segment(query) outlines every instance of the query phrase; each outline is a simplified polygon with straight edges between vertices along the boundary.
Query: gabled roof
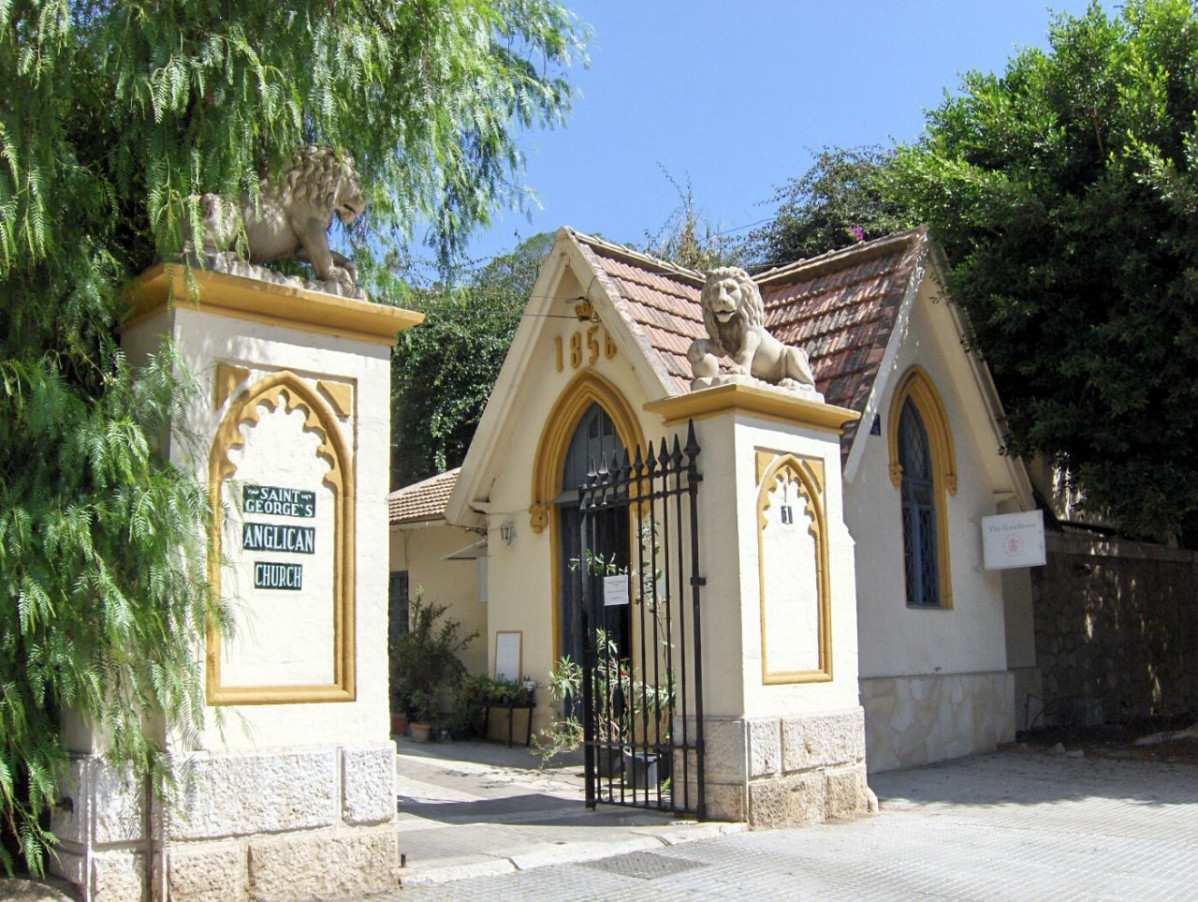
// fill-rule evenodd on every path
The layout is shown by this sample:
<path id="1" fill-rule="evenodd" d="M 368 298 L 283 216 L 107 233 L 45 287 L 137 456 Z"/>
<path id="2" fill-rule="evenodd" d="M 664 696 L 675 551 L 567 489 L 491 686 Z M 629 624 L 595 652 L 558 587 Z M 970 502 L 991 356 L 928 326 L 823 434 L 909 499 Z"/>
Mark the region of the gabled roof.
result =
<path id="1" fill-rule="evenodd" d="M 444 518 L 446 506 L 456 484 L 461 468 L 456 468 L 396 490 L 388 496 L 389 523 L 393 525 L 426 522 Z"/>
<path id="2" fill-rule="evenodd" d="M 704 275 L 563 226 L 545 264 L 462 468 L 464 475 L 444 512 L 451 522 L 464 522 L 474 502 L 484 500 L 498 434 L 513 412 L 518 387 L 533 359 L 535 343 L 564 279 L 591 304 L 621 350 L 646 365 L 633 367 L 648 402 L 689 392 L 692 373 L 686 354 L 693 339 L 706 337 L 700 303 Z M 886 368 L 897 350 L 896 331 L 902 329 L 928 269 L 943 267 L 924 228 L 918 228 L 776 268 L 754 277 L 762 292 L 767 328 L 785 343 L 802 347 L 809 353 L 817 387 L 829 404 L 849 408 L 870 418 L 885 390 Z M 975 384 L 982 392 L 996 447 L 1001 445 L 1001 407 L 983 363 L 968 354 Z M 849 481 L 862 449 L 855 422 L 846 427 L 842 446 Z M 945 308 L 959 337 L 964 334 L 960 316 L 949 303 Z M 1011 478 L 1022 486 L 1027 478 L 1020 468 Z"/>
<path id="3" fill-rule="evenodd" d="M 850 247 L 769 271 L 756 277 L 766 310 L 766 327 L 784 343 L 801 346 L 808 352 L 819 389 L 828 403 L 863 412 L 905 297 L 917 287 L 928 242 L 925 229 L 916 229 Z M 694 339 L 706 337 L 699 301 L 704 276 L 574 231 L 573 238 L 592 252 L 585 255 L 618 291 L 631 328 L 642 335 L 670 377 L 667 387 L 671 394 L 687 393 L 693 375 L 685 353 Z M 851 446 L 856 424 L 846 429 L 845 449 Z"/>

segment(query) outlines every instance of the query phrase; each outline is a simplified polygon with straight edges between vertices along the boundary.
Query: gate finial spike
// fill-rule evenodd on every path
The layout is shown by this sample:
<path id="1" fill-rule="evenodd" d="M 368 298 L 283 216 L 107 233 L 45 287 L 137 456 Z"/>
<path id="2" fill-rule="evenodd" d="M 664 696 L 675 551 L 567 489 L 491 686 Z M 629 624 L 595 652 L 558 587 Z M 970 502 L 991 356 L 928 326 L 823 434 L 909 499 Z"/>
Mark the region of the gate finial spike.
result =
<path id="1" fill-rule="evenodd" d="M 663 469 L 667 468 L 669 464 L 669 459 L 668 443 L 666 438 L 661 438 L 660 451 L 658 457 L 658 462 Z"/>
<path id="2" fill-rule="evenodd" d="M 621 468 L 621 473 L 624 478 L 630 478 L 632 474 L 632 465 L 628 449 L 624 449 L 622 457 Z"/>
<path id="3" fill-rule="evenodd" d="M 677 467 L 681 465 L 682 457 L 682 453 L 679 439 L 677 434 L 674 435 L 673 447 L 671 457 L 673 464 Z"/>
<path id="4" fill-rule="evenodd" d="M 608 467 L 608 472 L 612 480 L 618 479 L 621 471 L 620 467 L 619 454 L 614 448 L 611 454 L 610 463 Z"/>
<path id="5" fill-rule="evenodd" d="M 687 441 L 684 450 L 691 463 L 694 461 L 700 450 L 695 431 L 693 418 L 688 421 L 688 432 Z"/>
<path id="6" fill-rule="evenodd" d="M 640 475 L 644 468 L 641 447 L 637 444 L 635 456 L 633 463 L 633 467 L 636 475 Z"/>

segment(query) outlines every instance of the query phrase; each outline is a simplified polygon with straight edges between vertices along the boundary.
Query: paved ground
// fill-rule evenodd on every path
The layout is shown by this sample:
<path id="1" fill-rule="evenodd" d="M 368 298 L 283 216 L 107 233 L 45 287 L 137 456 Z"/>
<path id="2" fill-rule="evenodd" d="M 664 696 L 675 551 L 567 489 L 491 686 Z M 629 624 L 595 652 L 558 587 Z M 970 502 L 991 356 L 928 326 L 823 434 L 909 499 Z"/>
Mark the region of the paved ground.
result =
<path id="1" fill-rule="evenodd" d="M 430 759 L 401 761 L 401 795 L 443 784 L 444 798 L 434 801 L 410 796 L 399 840 L 417 857 L 404 890 L 380 898 L 402 902 L 424 900 L 529 900 L 760 899 L 1198 900 L 1198 770 L 1194 766 L 1009 752 L 875 776 L 870 782 L 884 803 L 878 816 L 809 828 L 705 837 L 662 823 L 641 827 L 568 814 L 571 791 L 577 794 L 576 770 L 534 776 L 531 821 L 520 821 L 519 778 L 496 763 L 459 767 L 455 776 L 437 774 L 454 768 Z M 459 836 L 470 844 L 453 852 L 489 857 L 492 870 L 458 879 L 448 855 L 438 858 L 437 843 L 457 844 Z M 524 850 L 504 857 L 502 830 L 511 828 L 510 841 Z M 476 792 L 489 782 L 496 798 L 480 803 Z M 669 845 L 671 828 L 695 841 Z M 439 820 L 428 817 L 433 805 L 448 806 Z M 502 823 L 487 828 L 479 823 L 496 815 Z M 421 876 L 451 881 L 419 885 Z M 451 780 L 466 798 L 451 798 Z M 628 836 L 639 837 L 642 847 L 630 848 Z M 527 826 L 544 832 L 519 835 Z"/>

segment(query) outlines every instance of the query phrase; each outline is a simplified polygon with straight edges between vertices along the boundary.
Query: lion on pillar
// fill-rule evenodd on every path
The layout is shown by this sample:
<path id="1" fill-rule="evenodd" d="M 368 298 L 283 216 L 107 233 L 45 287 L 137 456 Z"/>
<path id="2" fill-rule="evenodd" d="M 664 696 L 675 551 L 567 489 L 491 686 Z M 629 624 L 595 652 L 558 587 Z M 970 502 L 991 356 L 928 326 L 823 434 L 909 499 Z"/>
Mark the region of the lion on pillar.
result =
<path id="1" fill-rule="evenodd" d="M 744 270 L 736 267 L 721 267 L 708 272 L 701 296 L 701 305 L 708 338 L 693 340 L 687 355 L 692 367 L 692 391 L 749 377 L 785 388 L 798 388 L 814 385 L 814 378 L 806 352 L 801 348 L 785 345 L 764 328 L 764 307 L 758 286 Z M 730 376 L 722 376 L 719 371 L 719 357 L 731 357 Z"/>
<path id="2" fill-rule="evenodd" d="M 290 167 L 280 179 L 263 179 L 257 205 L 245 194 L 236 205 L 213 193 L 200 196 L 201 246 L 206 253 L 219 254 L 235 247 L 239 233 L 243 230 L 249 264 L 264 264 L 284 259 L 294 259 L 310 263 L 318 280 L 337 286 L 344 293 L 351 293 L 356 287 L 357 270 L 352 261 L 329 247 L 328 232 L 334 216 L 347 225 L 363 212 L 367 204 L 351 157 L 327 147 L 308 145 L 296 151 Z"/>

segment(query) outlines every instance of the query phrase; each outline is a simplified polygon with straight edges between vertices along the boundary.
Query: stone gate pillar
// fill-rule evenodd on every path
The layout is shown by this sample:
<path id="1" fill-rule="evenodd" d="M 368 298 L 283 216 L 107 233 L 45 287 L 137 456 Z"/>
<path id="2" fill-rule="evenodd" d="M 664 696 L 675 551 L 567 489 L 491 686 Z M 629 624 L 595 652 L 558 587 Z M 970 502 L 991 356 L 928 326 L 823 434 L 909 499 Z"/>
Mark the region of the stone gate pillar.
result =
<path id="1" fill-rule="evenodd" d="M 356 897 L 396 885 L 394 746 L 389 733 L 387 644 L 387 519 L 390 353 L 397 332 L 421 321 L 420 314 L 251 278 L 193 269 L 199 296 L 193 298 L 180 267 L 159 265 L 144 274 L 132 291 L 136 314 L 123 331 L 122 346 L 134 364 L 169 337 L 202 389 L 170 436 L 170 459 L 207 485 L 216 515 L 209 547 L 208 576 L 232 610 L 236 628 L 230 637 L 212 629 L 195 640 L 205 688 L 204 724 L 161 724 L 161 737 L 174 758 L 181 785 L 175 805 L 168 806 L 98 758 L 95 738 L 83 724 L 67 732 L 74 753 L 70 811 L 60 811 L 52 827 L 62 841 L 58 869 L 92 900 L 277 900 Z"/>
<path id="2" fill-rule="evenodd" d="M 764 386 L 735 382 L 648 404 L 684 440 L 687 421 L 693 419 L 701 451 L 702 486 L 697 499 L 702 574 L 706 578 L 702 606 L 705 801 L 709 817 L 767 826 L 806 824 L 876 809 L 876 799 L 866 784 L 863 711 L 858 702 L 857 633 L 853 544 L 843 520 L 840 437 L 844 425 L 858 418 L 855 412 L 825 404 L 814 391 L 807 397 Z"/>

